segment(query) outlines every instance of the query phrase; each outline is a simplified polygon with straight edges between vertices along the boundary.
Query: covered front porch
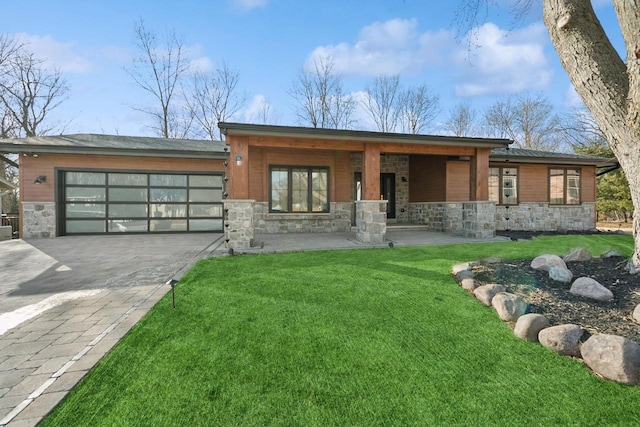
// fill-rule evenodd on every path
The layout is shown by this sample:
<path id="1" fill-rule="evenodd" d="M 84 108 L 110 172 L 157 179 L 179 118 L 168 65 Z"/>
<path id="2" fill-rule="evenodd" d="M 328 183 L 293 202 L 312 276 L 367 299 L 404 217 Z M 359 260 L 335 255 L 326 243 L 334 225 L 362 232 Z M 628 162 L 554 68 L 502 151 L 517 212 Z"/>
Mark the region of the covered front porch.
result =
<path id="1" fill-rule="evenodd" d="M 229 249 L 248 249 L 256 246 L 259 236 L 266 234 L 311 233 L 351 233 L 354 240 L 362 244 L 383 244 L 388 241 L 387 228 L 390 223 L 419 224 L 430 230 L 460 235 L 465 238 L 491 238 L 495 231 L 495 204 L 488 200 L 489 156 L 492 148 L 509 146 L 510 140 L 465 138 L 271 126 L 220 123 L 231 153 L 227 164 L 225 210 L 225 241 Z"/>

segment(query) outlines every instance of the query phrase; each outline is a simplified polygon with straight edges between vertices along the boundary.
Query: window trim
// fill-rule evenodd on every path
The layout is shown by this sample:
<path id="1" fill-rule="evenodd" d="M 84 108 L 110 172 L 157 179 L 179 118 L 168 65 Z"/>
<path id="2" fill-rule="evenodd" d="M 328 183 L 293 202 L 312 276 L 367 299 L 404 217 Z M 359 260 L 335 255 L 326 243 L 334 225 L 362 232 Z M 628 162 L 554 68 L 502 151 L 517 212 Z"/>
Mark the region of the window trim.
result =
<path id="1" fill-rule="evenodd" d="M 498 183 L 498 202 L 495 204 L 498 206 L 514 206 L 519 205 L 520 201 L 520 173 L 519 166 L 509 165 L 489 165 L 489 177 L 491 177 L 490 170 L 493 169 L 499 169 L 498 178 L 499 178 Z M 507 204 L 503 202 L 504 195 L 502 189 L 503 191 L 503 175 L 504 177 L 503 169 L 515 169 L 517 178 L 516 183 L 516 202 Z"/>
<path id="2" fill-rule="evenodd" d="M 296 215 L 302 215 L 323 214 L 330 213 L 330 166 L 287 165 L 269 165 L 268 172 L 268 212 L 271 214 Z M 313 211 L 312 190 L 313 179 L 308 179 L 307 188 L 307 202 L 308 210 L 304 211 L 292 211 L 292 205 L 293 201 L 292 194 L 292 172 L 296 169 L 306 169 L 310 178 L 314 171 L 322 171 L 326 173 L 327 179 L 327 194 L 326 209 L 321 211 Z M 287 211 L 272 210 L 273 201 L 272 196 L 273 181 L 272 183 L 272 172 L 277 169 L 287 169 Z"/>
<path id="3" fill-rule="evenodd" d="M 583 178 L 582 168 L 578 167 L 548 167 L 548 202 L 550 206 L 577 206 L 582 204 L 582 176 Z M 551 179 L 553 170 L 562 171 L 563 183 L 563 199 L 562 203 L 552 203 L 551 194 Z M 578 202 L 569 204 L 567 203 L 568 187 L 568 171 L 571 170 L 578 172 L 577 176 L 579 177 L 578 194 Z"/>

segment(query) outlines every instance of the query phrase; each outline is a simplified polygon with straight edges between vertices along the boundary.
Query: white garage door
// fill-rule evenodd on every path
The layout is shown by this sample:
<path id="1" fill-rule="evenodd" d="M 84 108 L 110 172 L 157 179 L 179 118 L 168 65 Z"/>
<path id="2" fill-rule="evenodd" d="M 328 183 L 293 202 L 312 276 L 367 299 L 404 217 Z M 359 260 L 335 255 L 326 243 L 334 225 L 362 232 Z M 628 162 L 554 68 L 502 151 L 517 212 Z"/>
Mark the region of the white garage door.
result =
<path id="1" fill-rule="evenodd" d="M 60 235 L 114 233 L 206 232 L 221 232 L 223 225 L 223 174 L 174 173 L 123 172 L 117 171 L 61 171 L 59 175 L 59 191 L 63 194 L 58 198 Z"/>

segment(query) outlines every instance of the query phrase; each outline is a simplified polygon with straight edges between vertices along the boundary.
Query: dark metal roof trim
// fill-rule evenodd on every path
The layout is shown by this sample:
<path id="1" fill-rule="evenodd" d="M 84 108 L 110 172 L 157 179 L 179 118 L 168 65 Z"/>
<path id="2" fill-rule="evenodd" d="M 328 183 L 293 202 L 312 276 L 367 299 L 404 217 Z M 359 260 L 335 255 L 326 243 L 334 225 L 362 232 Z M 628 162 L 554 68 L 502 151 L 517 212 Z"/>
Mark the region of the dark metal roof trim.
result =
<path id="1" fill-rule="evenodd" d="M 617 159 L 613 158 L 590 156 L 567 153 L 546 152 L 544 151 L 523 149 L 519 148 L 510 148 L 508 149 L 493 149 L 490 157 L 490 161 L 498 162 L 515 161 L 519 163 L 535 163 L 573 165 L 591 165 L 599 167 L 607 167 L 617 164 Z"/>
<path id="2" fill-rule="evenodd" d="M 218 125 L 224 135 L 242 135 L 311 138 L 351 141 L 363 141 L 387 143 L 407 143 L 412 144 L 477 147 L 502 148 L 506 147 L 513 142 L 507 139 L 489 138 L 477 138 L 427 135 L 377 132 L 352 130 L 282 126 L 247 124 L 222 122 Z"/>

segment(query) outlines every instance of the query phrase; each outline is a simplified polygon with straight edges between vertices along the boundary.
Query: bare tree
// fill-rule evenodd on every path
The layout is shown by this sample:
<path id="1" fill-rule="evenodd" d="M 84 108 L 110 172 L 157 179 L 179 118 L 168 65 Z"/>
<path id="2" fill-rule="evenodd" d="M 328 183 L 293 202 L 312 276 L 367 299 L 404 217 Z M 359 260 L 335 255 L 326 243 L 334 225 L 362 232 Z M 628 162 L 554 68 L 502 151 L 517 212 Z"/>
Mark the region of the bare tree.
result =
<path id="1" fill-rule="evenodd" d="M 488 134 L 496 137 L 512 139 L 517 147 L 534 150 L 555 151 L 559 149 L 562 141 L 562 124 L 559 116 L 553 113 L 553 107 L 548 100 L 540 95 L 533 95 L 526 93 L 522 95 L 508 97 L 504 100 L 496 102 L 486 110 L 484 116 L 485 126 Z"/>
<path id="2" fill-rule="evenodd" d="M 400 99 L 400 121 L 404 132 L 415 134 L 422 133 L 425 128 L 431 124 L 440 111 L 439 100 L 439 96 L 432 93 L 430 89 L 425 85 L 409 88 L 402 92 Z"/>
<path id="3" fill-rule="evenodd" d="M 135 44 L 139 54 L 134 60 L 131 68 L 125 69 L 137 85 L 153 97 L 158 104 L 133 108 L 151 116 L 154 122 L 150 127 L 160 136 L 166 138 L 180 138 L 188 135 L 192 121 L 187 105 L 180 105 L 176 97 L 184 76 L 191 69 L 185 57 L 185 48 L 182 40 L 177 37 L 173 30 L 166 35 L 163 45 L 158 40 L 157 35 L 146 28 L 144 21 L 140 19 L 134 27 Z"/>
<path id="4" fill-rule="evenodd" d="M 365 110 L 372 119 L 378 131 L 383 132 L 394 132 L 396 128 L 400 114 L 401 109 L 401 100 L 402 96 L 400 86 L 400 80 L 398 75 L 380 76 L 375 79 L 372 85 L 366 86 L 364 99 L 361 104 Z"/>
<path id="5" fill-rule="evenodd" d="M 0 82 L 0 102 L 4 110 L 2 114 L 3 126 L 3 132 L 14 132 L 18 135 L 29 137 L 47 134 L 60 127 L 60 123 L 47 122 L 50 112 L 56 108 L 66 99 L 69 89 L 65 80 L 59 71 L 48 71 L 44 66 L 44 61 L 35 58 L 33 54 L 21 50 L 8 58 L 3 66 L 5 73 Z"/>
<path id="6" fill-rule="evenodd" d="M 640 273 L 640 216 L 637 212 L 640 207 L 640 94 L 640 21 L 636 12 L 640 9 L 640 0 L 614 0 L 613 4 L 625 45 L 626 59 L 622 58 L 611 42 L 594 11 L 591 1 L 579 0 L 542 0 L 544 22 L 559 58 L 574 87 L 605 136 L 628 179 L 631 191 L 631 196 L 636 212 L 633 223 L 634 252 L 628 264 L 629 272 Z M 494 4 L 495 0 L 462 0 L 460 6 L 468 7 L 470 3 L 483 6 Z M 516 3 L 524 8 L 533 5 L 533 0 L 521 0 Z"/>
<path id="7" fill-rule="evenodd" d="M 462 137 L 473 136 L 476 132 L 476 118 L 477 114 L 468 103 L 460 103 L 453 107 L 449 112 L 449 117 L 444 126 L 446 131 L 452 135 Z"/>
<path id="8" fill-rule="evenodd" d="M 353 114 L 355 107 L 355 102 L 352 96 L 344 93 L 342 83 L 342 76 L 334 72 L 334 61 L 330 58 L 322 58 L 314 62 L 312 71 L 304 70 L 300 72 L 289 93 L 296 102 L 296 113 L 300 121 L 305 124 L 309 124 L 315 128 L 337 128 L 348 129 L 354 126 Z"/>
<path id="9" fill-rule="evenodd" d="M 226 63 L 211 73 L 196 73 L 193 78 L 191 95 L 186 96 L 186 100 L 197 127 L 196 134 L 214 140 L 224 138 L 217 126 L 219 122 L 227 121 L 246 105 L 247 96 L 238 93 L 237 87 L 239 79 L 239 74 L 228 67 Z"/>

